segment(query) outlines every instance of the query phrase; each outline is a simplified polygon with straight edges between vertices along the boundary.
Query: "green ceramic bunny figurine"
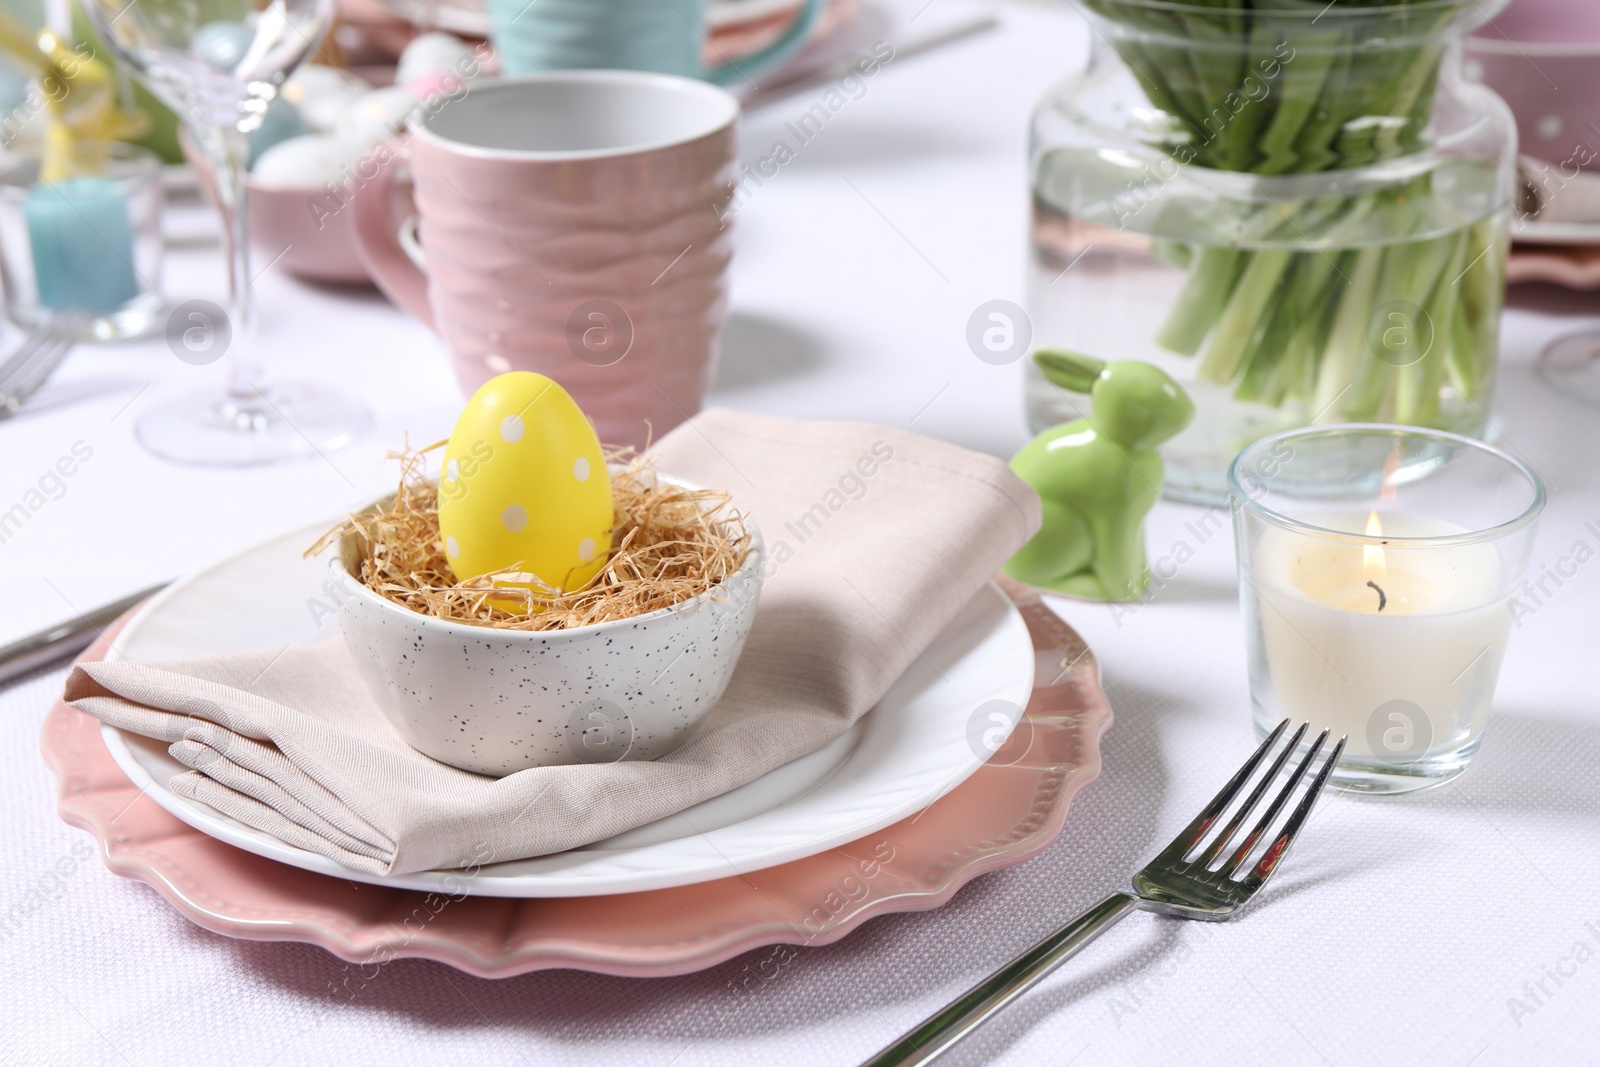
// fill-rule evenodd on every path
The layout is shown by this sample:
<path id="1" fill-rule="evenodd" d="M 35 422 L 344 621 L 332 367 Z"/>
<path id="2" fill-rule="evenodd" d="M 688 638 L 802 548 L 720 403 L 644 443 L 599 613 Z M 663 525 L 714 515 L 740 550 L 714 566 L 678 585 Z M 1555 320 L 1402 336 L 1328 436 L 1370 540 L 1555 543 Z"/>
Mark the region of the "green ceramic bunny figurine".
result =
<path id="1" fill-rule="evenodd" d="M 1057 350 L 1039 350 L 1033 357 L 1047 379 L 1060 387 L 1091 395 L 1091 416 L 1056 426 L 1038 435 L 1009 462 L 1012 470 L 1040 493 L 1044 520 L 1038 533 L 1004 567 L 1005 574 L 1030 585 L 1076 597 L 1101 601 L 1135 600 L 1149 583 L 1142 522 L 1160 495 L 1165 468 L 1157 447 L 1186 428 L 1195 413 L 1191 400 L 1172 378 L 1151 364 L 1134 361 L 1105 362 L 1083 355 Z"/>

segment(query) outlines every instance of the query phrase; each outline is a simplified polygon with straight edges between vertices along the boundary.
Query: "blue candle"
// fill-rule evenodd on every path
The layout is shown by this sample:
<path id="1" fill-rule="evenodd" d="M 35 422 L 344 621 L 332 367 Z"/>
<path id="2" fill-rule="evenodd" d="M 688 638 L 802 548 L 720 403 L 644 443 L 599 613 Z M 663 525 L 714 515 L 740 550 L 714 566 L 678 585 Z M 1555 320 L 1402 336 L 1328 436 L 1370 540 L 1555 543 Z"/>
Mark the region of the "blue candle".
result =
<path id="1" fill-rule="evenodd" d="M 133 264 L 133 236 L 127 200 L 113 179 L 86 176 L 33 187 L 25 201 L 24 208 L 41 306 L 52 309 L 71 307 L 98 313 L 114 311 L 138 295 L 140 290 Z"/>

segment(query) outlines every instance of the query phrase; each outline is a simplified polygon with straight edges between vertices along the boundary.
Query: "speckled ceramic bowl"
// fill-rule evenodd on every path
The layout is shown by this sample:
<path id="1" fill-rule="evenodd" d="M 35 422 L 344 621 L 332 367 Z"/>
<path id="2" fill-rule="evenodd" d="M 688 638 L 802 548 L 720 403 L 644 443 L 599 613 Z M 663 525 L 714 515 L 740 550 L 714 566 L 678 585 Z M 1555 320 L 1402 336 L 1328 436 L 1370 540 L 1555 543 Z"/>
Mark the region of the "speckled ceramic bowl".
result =
<path id="1" fill-rule="evenodd" d="M 761 584 L 764 547 L 760 532 L 746 520 L 753 541 L 746 560 L 732 576 L 698 598 L 639 617 L 573 629 L 541 632 L 508 631 L 429 618 L 393 603 L 368 589 L 356 576 L 360 550 L 353 535 L 347 535 L 330 570 L 341 595 L 341 627 L 359 671 L 382 710 L 409 744 L 437 760 L 470 771 L 498 777 L 532 767 L 656 759 L 679 746 L 725 691 L 755 615 Z"/>

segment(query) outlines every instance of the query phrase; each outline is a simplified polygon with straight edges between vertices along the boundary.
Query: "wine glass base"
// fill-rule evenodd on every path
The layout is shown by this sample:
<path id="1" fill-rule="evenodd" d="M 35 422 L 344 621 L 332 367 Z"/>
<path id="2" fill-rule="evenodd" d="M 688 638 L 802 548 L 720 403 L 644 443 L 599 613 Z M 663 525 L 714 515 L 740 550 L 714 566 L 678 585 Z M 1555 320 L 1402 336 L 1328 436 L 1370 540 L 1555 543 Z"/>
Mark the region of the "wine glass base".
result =
<path id="1" fill-rule="evenodd" d="M 153 407 L 143 414 L 136 427 L 138 439 L 149 451 L 165 459 L 192 465 L 240 467 L 296 460 L 322 455 L 353 443 L 371 422 L 368 409 L 339 393 L 304 383 L 280 383 L 247 398 L 211 391 L 187 394 Z"/>
<path id="2" fill-rule="evenodd" d="M 1562 336 L 1552 342 L 1541 352 L 1538 362 L 1538 372 L 1547 383 L 1561 392 L 1592 404 L 1600 405 L 1600 331 L 1588 330 Z"/>

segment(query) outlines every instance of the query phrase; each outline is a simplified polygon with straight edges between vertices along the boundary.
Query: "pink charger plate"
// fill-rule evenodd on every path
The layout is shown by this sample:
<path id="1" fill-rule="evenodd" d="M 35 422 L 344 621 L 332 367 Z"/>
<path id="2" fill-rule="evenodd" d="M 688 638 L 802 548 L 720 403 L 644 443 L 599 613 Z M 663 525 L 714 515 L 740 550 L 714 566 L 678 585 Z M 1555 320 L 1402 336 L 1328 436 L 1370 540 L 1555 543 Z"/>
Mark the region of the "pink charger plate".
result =
<path id="1" fill-rule="evenodd" d="M 65 821 L 94 833 L 109 870 L 148 883 L 193 922 L 210 931 L 246 940 L 310 942 L 350 962 L 370 963 L 408 957 L 433 959 L 479 977 L 496 978 L 549 968 L 571 968 L 630 977 L 671 977 L 707 968 L 751 949 L 775 943 L 818 945 L 835 941 L 875 915 L 936 908 L 978 874 L 1018 864 L 1046 849 L 1061 832 L 1072 798 L 1100 772 L 1099 741 L 1112 719 L 1094 658 L 1081 638 L 1032 593 L 1003 579 L 1001 583 L 1026 620 L 1036 653 L 1035 685 L 1023 719 L 987 764 L 936 803 L 876 834 L 805 859 L 741 875 L 679 888 L 604 897 L 515 899 L 438 895 L 359 884 L 282 865 L 214 840 L 173 817 L 134 787 L 106 750 L 97 720 L 60 702 L 48 712 L 42 736 L 43 757 L 58 777 L 58 810 Z M 120 622 L 82 656 L 85 661 L 101 659 Z"/>
<path id="2" fill-rule="evenodd" d="M 1531 246 L 1519 244 L 1513 247 L 1507 263 L 1507 283 L 1514 284 L 1533 282 L 1546 282 L 1577 290 L 1600 289 L 1600 246 L 1592 245 L 1559 247 L 1545 246 Z"/>

